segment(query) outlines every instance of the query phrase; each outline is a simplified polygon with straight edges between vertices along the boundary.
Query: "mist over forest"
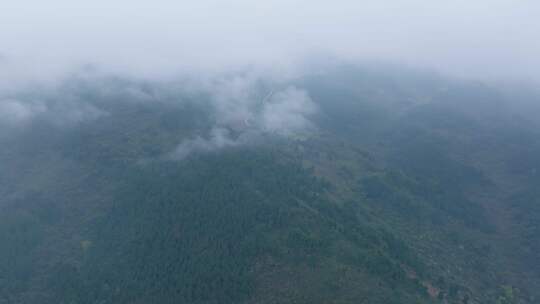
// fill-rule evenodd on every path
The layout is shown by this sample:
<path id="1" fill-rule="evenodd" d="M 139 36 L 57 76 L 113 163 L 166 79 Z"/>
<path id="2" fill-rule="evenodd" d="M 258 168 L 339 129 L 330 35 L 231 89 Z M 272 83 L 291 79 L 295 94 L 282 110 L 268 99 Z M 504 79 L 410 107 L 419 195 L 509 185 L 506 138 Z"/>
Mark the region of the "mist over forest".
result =
<path id="1" fill-rule="evenodd" d="M 76 3 L 60 0 L 39 4 L 24 0 L 7 4 L 0 15 L 7 25 L 0 28 L 0 304 L 71 303 L 373 303 L 530 304 L 540 302 L 540 72 L 540 7 L 535 1 L 457 1 L 442 3 L 419 1 L 280 1 L 254 3 L 247 1 L 131 1 Z"/>

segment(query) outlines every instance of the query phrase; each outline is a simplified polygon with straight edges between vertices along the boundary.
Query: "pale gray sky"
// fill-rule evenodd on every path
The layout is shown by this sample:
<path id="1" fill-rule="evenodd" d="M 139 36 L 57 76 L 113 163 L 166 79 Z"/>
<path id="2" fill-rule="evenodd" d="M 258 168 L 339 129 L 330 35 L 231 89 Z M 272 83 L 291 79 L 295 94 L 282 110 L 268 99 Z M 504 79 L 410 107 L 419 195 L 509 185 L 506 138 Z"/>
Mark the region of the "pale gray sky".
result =
<path id="1" fill-rule="evenodd" d="M 264 1 L 242 0 L 218 1 L 212 0 L 174 1 L 102 0 L 84 1 L 52 0 L 47 1 L 3 0 L 0 11 L 0 82 L 13 82 L 30 78 L 52 78 L 78 65 L 89 63 L 98 64 L 104 68 L 146 76 L 168 74 L 187 69 L 213 71 L 253 64 L 269 67 L 286 67 L 313 55 L 324 54 L 347 60 L 380 60 L 432 68 L 455 75 L 489 79 L 500 78 L 540 80 L 540 0 L 458 0 L 446 1 L 426 0 L 362 1 L 280 0 Z"/>

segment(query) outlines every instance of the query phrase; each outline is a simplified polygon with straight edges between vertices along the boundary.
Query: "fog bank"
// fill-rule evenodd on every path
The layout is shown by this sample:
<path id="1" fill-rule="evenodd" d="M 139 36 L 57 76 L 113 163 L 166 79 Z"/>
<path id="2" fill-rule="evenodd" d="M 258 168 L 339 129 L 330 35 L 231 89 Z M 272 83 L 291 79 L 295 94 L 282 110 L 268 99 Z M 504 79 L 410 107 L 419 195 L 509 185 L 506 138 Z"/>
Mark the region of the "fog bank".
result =
<path id="1" fill-rule="evenodd" d="M 111 1 L 98 0 L 86 3 L 58 0 L 43 2 L 23 0 L 4 4 L 0 14 L 3 25 L 0 29 L 0 81 L 5 88 L 29 80 L 50 81 L 77 67 L 90 64 L 112 71 L 143 77 L 159 77 L 190 72 L 210 74 L 247 66 L 257 66 L 281 73 L 289 73 L 310 58 L 335 58 L 348 61 L 382 61 L 436 69 L 455 76 L 485 79 L 540 80 L 540 4 L 536 1 L 483 0 L 473 1 L 460 0 L 448 2 L 415 0 L 401 1 L 340 1 L 336 2 L 299 0 L 291 1 L 277 0 L 264 3 L 244 0 L 222 1 L 209 0 L 195 1 Z"/>

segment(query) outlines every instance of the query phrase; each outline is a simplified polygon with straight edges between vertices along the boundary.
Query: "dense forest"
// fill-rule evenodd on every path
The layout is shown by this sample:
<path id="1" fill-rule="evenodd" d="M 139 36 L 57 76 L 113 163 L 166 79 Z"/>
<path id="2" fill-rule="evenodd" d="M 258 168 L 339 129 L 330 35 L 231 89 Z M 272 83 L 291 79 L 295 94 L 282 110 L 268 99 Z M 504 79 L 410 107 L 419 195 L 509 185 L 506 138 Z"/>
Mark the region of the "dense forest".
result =
<path id="1" fill-rule="evenodd" d="M 46 108 L 23 123 L 1 125 L 0 142 L 0 303 L 7 303 L 435 303 L 538 303 L 540 299 L 540 156 L 539 93 L 448 78 L 431 73 L 390 66 L 351 66 L 345 65 L 279 82 L 261 77 L 245 86 L 242 75 L 227 75 L 215 82 L 218 93 L 196 88 L 188 79 L 172 83 L 150 82 L 108 75 L 74 75 L 54 89 L 41 88 L 14 92 L 8 97 L 36 108 L 36 99 Z M 240 105 L 247 109 L 245 116 L 235 116 Z M 301 100 L 298 107 L 287 106 L 290 99 Z M 252 103 L 235 103 L 237 99 L 257 100 Z"/>

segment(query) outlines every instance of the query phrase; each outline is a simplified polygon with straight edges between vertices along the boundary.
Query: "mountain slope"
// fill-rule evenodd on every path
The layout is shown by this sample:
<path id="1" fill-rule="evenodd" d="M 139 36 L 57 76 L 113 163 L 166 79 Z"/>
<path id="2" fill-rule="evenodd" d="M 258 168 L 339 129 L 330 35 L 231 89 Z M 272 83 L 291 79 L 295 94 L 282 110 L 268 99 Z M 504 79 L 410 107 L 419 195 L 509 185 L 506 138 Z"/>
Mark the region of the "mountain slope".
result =
<path id="1" fill-rule="evenodd" d="M 241 117 L 226 125 L 209 109 L 213 95 L 169 90 L 162 85 L 121 80 L 75 80 L 52 92 L 41 92 L 73 117 L 73 99 L 104 114 L 59 124 L 45 116 L 0 135 L 4 148 L 0 152 L 0 303 L 491 303 L 533 303 L 539 298 L 540 272 L 538 268 L 537 194 L 540 137 L 526 116 L 506 109 L 512 100 L 496 89 L 403 70 L 342 67 L 292 81 L 293 85 L 307 91 L 319 110 L 309 120 L 311 126 L 299 133 L 283 133 L 283 128 L 262 129 L 250 118 Z M 263 119 L 276 119 L 265 111 L 278 108 L 280 115 L 297 113 L 278 102 L 288 94 L 301 98 L 297 91 L 285 90 L 273 102 L 253 105 Z M 181 158 L 173 157 L 179 144 L 188 142 L 193 152 Z M 154 97 L 140 102 L 133 94 L 134 88 L 147 95 Z M 208 134 L 225 134 L 221 137 L 206 139 Z M 255 91 L 275 84 L 256 85 Z M 233 94 L 219 86 L 221 94 Z"/>

